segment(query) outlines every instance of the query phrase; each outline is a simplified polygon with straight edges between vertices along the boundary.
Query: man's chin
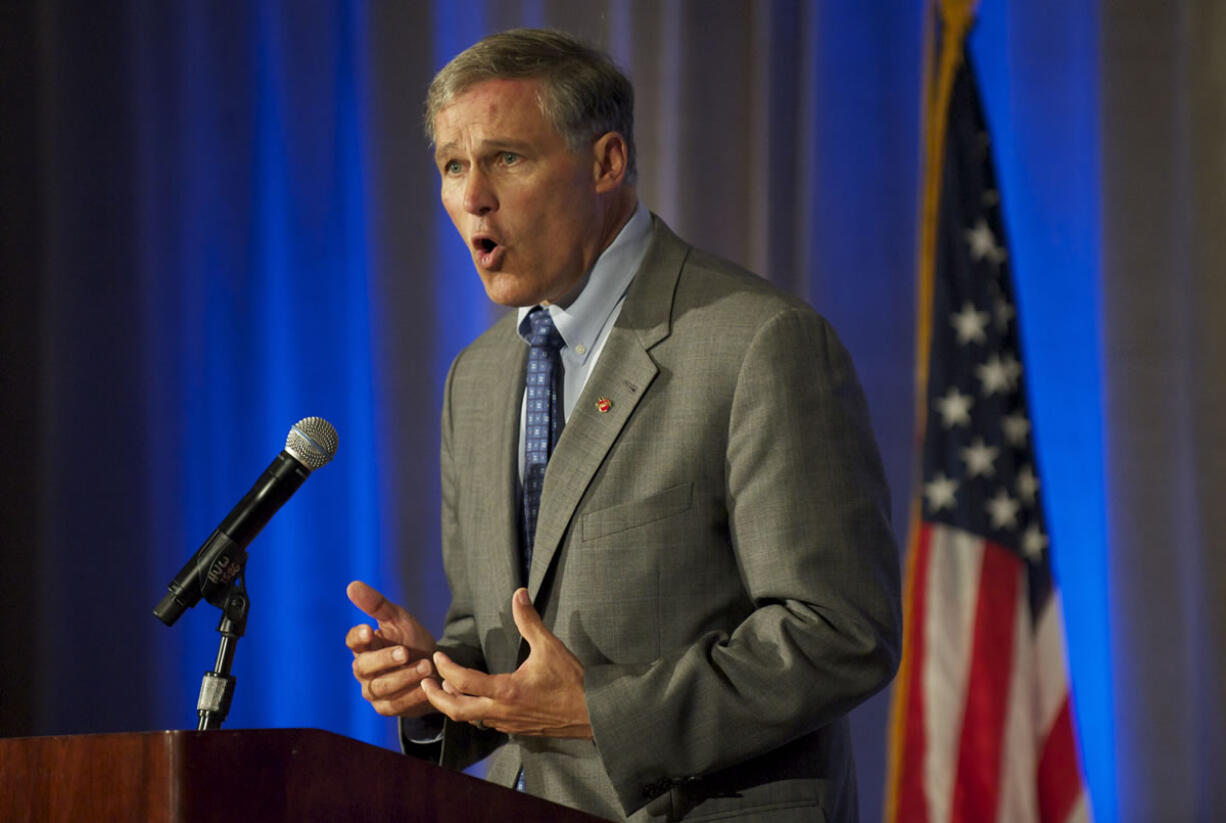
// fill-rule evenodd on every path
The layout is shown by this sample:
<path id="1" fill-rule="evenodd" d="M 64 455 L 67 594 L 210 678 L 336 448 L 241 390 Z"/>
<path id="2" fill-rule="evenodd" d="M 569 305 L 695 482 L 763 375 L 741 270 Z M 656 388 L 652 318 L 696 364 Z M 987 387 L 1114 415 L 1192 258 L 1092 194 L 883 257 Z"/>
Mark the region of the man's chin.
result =
<path id="1" fill-rule="evenodd" d="M 543 299 L 529 289 L 519 276 L 503 271 L 492 271 L 478 267 L 479 274 L 488 298 L 496 304 L 511 308 L 529 307 L 539 304 Z"/>

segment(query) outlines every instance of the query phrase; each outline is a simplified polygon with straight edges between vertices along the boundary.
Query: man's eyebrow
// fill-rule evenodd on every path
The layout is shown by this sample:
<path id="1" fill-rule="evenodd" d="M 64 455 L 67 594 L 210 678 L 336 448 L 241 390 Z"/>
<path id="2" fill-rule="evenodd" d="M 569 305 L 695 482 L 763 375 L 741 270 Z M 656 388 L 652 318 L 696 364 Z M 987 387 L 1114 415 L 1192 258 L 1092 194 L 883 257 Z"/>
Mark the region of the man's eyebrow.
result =
<path id="1" fill-rule="evenodd" d="M 494 137 L 480 140 L 475 147 L 478 154 L 494 151 L 505 150 L 511 150 L 520 153 L 526 152 L 533 145 L 531 141 L 518 140 L 511 138 L 502 138 Z M 453 141 L 437 146 L 434 153 L 437 159 L 456 151 L 459 145 L 459 141 Z"/>
<path id="2" fill-rule="evenodd" d="M 520 152 L 524 151 L 531 147 L 532 143 L 528 141 L 517 140 L 508 138 L 496 138 L 482 141 L 482 148 L 488 147 L 495 150 L 502 149 L 514 150 Z"/>

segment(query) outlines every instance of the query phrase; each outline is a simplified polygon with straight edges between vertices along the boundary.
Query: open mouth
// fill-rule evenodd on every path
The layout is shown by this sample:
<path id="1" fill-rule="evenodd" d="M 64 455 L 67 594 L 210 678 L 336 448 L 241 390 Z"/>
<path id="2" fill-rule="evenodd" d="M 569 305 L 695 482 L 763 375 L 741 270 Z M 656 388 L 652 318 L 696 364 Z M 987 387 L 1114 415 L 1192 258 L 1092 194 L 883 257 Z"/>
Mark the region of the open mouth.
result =
<path id="1" fill-rule="evenodd" d="M 497 266 L 505 250 L 503 246 L 491 237 L 482 235 L 471 238 L 476 262 L 483 267 L 493 267 Z"/>

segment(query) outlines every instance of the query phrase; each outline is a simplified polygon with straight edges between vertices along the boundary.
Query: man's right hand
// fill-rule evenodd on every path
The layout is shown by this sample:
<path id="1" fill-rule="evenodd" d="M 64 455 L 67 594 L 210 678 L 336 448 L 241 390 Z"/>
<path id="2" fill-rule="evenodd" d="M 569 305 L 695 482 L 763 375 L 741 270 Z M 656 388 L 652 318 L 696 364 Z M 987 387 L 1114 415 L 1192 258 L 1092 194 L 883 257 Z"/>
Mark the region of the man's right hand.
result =
<path id="1" fill-rule="evenodd" d="M 419 621 L 401 607 L 389 601 L 379 592 L 361 581 L 353 581 L 347 588 L 347 594 L 352 603 L 377 622 L 377 629 L 365 624 L 355 625 L 346 635 L 346 644 L 354 654 L 353 671 L 362 688 L 362 695 L 381 716 L 418 717 L 435 711 L 419 686 L 422 680 L 436 674 L 430 657 L 435 650 L 435 640 Z"/>

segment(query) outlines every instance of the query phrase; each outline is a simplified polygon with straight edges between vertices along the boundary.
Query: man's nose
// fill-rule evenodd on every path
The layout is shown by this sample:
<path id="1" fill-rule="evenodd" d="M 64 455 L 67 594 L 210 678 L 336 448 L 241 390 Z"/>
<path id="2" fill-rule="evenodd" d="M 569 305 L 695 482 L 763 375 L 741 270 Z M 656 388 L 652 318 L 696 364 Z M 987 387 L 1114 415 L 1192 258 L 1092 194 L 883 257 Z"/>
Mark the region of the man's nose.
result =
<path id="1" fill-rule="evenodd" d="M 463 206 L 466 211 L 475 215 L 482 215 L 497 209 L 498 203 L 493 187 L 487 175 L 478 168 L 474 168 L 470 171 L 465 184 Z"/>

